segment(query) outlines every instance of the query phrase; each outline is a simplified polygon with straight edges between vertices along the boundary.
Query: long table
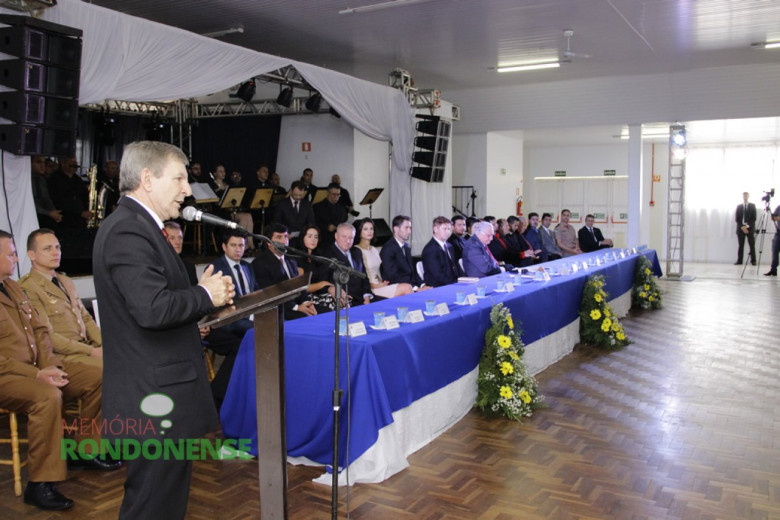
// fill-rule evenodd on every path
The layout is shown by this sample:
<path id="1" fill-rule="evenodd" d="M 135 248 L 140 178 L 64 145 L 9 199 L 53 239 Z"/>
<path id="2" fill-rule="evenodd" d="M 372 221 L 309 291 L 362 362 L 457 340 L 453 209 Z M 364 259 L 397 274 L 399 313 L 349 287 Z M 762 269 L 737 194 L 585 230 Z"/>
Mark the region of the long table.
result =
<path id="1" fill-rule="evenodd" d="M 521 327 L 530 372 L 537 373 L 570 351 L 578 339 L 578 314 L 583 287 L 589 274 L 604 274 L 610 298 L 630 298 L 637 256 L 633 255 L 541 282 L 524 279 L 511 293 L 496 293 L 496 281 L 509 279 L 505 273 L 480 280 L 487 289 L 486 297 L 473 306 L 455 306 L 456 291 L 476 292 L 475 284 L 457 284 L 349 309 L 349 321 L 363 321 L 369 330 L 366 336 L 340 339 L 340 387 L 346 390 L 340 414 L 340 469 L 350 461 L 350 482 L 380 482 L 407 466 L 406 457 L 429 442 L 464 416 L 475 403 L 478 360 L 482 351 L 491 308 L 499 302 L 509 307 L 517 327 Z M 285 323 L 286 416 L 288 461 L 329 466 L 332 458 L 332 393 L 334 357 L 334 316 L 333 312 Z M 253 454 L 257 453 L 253 330 L 248 332 L 242 343 L 221 411 L 222 428 L 225 437 L 251 439 Z M 372 331 L 373 312 L 395 313 L 399 306 L 423 310 L 427 299 L 448 303 L 451 313 L 388 331 Z M 543 264 L 557 272 L 563 263 L 582 263 L 606 255 L 604 250 Z M 658 276 L 662 272 L 654 250 L 644 250 Z M 326 484 L 330 478 L 324 475 L 321 481 Z"/>

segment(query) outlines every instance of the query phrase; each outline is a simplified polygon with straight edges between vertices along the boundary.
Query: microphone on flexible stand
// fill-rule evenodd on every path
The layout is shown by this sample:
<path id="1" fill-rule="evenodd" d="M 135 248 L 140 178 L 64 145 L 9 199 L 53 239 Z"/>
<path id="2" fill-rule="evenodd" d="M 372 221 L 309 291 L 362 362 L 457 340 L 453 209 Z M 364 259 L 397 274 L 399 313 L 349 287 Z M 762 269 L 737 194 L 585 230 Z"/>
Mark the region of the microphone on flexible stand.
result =
<path id="1" fill-rule="evenodd" d="M 207 224 L 224 227 L 232 229 L 246 230 L 235 222 L 221 218 L 216 216 L 199 210 L 192 206 L 188 206 L 182 210 L 182 216 L 185 220 L 190 221 L 202 222 Z"/>

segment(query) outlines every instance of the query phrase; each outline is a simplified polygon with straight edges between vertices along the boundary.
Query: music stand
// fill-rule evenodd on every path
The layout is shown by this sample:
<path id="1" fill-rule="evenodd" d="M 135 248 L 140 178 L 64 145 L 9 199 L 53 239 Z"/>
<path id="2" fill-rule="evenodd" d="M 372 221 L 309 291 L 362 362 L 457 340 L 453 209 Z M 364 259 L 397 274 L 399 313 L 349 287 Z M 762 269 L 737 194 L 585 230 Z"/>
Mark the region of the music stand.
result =
<path id="1" fill-rule="evenodd" d="M 378 198 L 384 190 L 381 188 L 375 188 L 369 190 L 363 198 L 359 204 L 360 205 L 369 205 L 369 218 L 372 219 L 372 205 Z"/>
<path id="2" fill-rule="evenodd" d="M 190 183 L 193 198 L 194 197 L 196 204 L 216 203 L 220 200 L 209 184 L 205 183 Z"/>
<path id="3" fill-rule="evenodd" d="M 259 188 L 256 189 L 250 204 L 250 209 L 255 210 L 260 210 L 261 214 L 261 234 L 264 233 L 265 219 L 265 211 L 270 205 L 271 198 L 273 193 L 273 189 L 267 188 Z"/>
<path id="4" fill-rule="evenodd" d="M 328 190 L 325 188 L 318 188 L 312 200 L 312 205 L 313 205 L 322 201 L 326 199 L 328 194 Z"/>
<path id="5" fill-rule="evenodd" d="M 260 502 L 260 518 L 287 519 L 287 474 L 284 343 L 284 303 L 295 298 L 308 287 L 310 277 L 308 273 L 251 293 L 235 300 L 233 306 L 224 307 L 205 317 L 199 322 L 200 326 L 220 327 L 249 316 L 254 315 L 254 332 L 257 428 L 258 434 L 258 471 Z"/>
<path id="6" fill-rule="evenodd" d="M 219 208 L 232 212 L 234 215 L 240 207 L 246 192 L 248 188 L 242 187 L 232 187 L 225 190 L 219 203 Z"/>

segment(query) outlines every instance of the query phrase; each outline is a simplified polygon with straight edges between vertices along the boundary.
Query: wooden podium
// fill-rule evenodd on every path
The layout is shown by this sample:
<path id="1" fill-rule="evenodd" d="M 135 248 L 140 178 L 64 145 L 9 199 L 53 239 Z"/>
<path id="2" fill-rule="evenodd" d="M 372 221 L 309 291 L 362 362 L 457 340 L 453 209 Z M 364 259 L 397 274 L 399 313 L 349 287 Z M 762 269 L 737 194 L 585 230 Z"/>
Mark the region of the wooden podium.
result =
<path id="1" fill-rule="evenodd" d="M 233 306 L 221 309 L 203 318 L 198 325 L 218 328 L 253 314 L 254 318 L 257 424 L 258 438 L 258 469 L 261 519 L 287 519 L 287 476 L 286 443 L 284 338 L 284 303 L 295 298 L 308 287 L 310 274 L 305 274 L 252 293 L 235 301 Z"/>

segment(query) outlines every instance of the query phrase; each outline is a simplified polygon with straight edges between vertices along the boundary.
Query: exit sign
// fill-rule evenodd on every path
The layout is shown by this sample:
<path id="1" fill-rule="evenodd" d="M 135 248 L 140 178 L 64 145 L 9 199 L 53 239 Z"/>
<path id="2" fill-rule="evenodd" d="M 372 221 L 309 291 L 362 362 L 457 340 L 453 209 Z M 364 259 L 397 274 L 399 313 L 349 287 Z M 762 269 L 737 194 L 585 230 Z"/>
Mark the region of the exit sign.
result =
<path id="1" fill-rule="evenodd" d="M 564 170 L 558 170 L 560 171 L 555 171 L 554 174 L 555 177 L 565 177 L 566 175 L 566 171 Z"/>
<path id="2" fill-rule="evenodd" d="M 615 176 L 616 174 L 616 170 L 604 170 L 603 173 L 604 176 Z"/>

